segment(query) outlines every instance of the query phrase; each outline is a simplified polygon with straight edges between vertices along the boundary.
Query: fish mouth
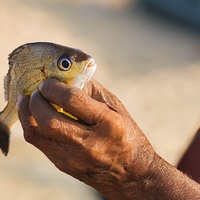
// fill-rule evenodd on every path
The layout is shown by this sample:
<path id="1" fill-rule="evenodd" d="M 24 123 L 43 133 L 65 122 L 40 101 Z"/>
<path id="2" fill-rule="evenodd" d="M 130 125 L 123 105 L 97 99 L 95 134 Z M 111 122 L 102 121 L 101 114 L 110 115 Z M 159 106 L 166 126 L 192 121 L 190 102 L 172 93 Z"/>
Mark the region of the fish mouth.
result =
<path id="1" fill-rule="evenodd" d="M 84 69 L 83 74 L 89 74 L 87 75 L 92 76 L 93 72 L 96 70 L 97 66 L 94 59 L 93 58 L 89 58 Z"/>
<path id="2" fill-rule="evenodd" d="M 84 86 L 84 85 L 92 76 L 97 67 L 96 63 L 95 65 L 95 60 L 93 58 L 89 58 L 86 62 L 85 66 L 82 73 L 81 73 L 76 77 L 74 81 L 73 86 L 75 86 L 82 89 Z"/>
<path id="3" fill-rule="evenodd" d="M 86 65 L 86 69 L 87 68 L 93 67 L 96 68 L 95 60 L 92 58 L 90 58 L 87 63 Z"/>

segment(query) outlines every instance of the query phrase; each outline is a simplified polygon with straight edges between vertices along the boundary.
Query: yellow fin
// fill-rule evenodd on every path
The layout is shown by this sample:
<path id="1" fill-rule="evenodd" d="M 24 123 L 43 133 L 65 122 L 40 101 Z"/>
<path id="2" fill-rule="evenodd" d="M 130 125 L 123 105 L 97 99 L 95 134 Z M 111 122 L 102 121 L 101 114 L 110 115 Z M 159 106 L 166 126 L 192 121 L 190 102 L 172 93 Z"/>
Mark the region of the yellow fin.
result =
<path id="1" fill-rule="evenodd" d="M 77 120 L 79 119 L 75 117 L 69 113 L 64 111 L 63 109 L 61 113 L 65 114 L 66 115 L 75 120 Z"/>
<path id="2" fill-rule="evenodd" d="M 52 103 L 52 104 L 56 109 L 58 112 L 62 113 L 75 120 L 77 120 L 79 119 L 75 117 L 69 113 L 64 111 L 63 108 L 60 107 L 55 104 Z"/>

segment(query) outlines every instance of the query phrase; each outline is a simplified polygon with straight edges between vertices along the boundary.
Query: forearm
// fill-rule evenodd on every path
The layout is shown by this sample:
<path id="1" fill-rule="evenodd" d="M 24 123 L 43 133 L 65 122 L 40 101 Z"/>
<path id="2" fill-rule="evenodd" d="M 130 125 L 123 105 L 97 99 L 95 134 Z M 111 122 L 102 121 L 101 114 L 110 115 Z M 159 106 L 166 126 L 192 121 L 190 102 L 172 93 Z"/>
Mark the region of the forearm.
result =
<path id="1" fill-rule="evenodd" d="M 133 199 L 142 200 L 161 200 L 159 199 L 166 200 L 195 200 L 200 199 L 200 185 L 188 177 L 171 165 L 158 156 L 157 156 L 149 171 L 143 179 L 141 179 L 138 183 L 134 181 L 128 181 L 122 188 L 118 190 L 120 194 L 117 194 L 117 198 L 112 199 L 118 199 L 135 200 Z"/>

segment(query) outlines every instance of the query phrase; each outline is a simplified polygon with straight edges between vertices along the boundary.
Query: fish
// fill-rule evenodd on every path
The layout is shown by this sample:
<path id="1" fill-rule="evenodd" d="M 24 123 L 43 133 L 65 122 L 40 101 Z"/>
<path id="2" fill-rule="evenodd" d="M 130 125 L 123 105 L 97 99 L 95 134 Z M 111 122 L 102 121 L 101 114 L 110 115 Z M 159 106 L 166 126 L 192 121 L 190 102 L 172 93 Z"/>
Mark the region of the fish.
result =
<path id="1" fill-rule="evenodd" d="M 16 106 L 17 99 L 19 94 L 30 96 L 34 90 L 38 89 L 41 82 L 49 78 L 53 78 L 58 80 L 70 86 L 74 86 L 82 89 L 84 85 L 92 76 L 97 66 L 94 59 L 89 55 L 83 52 L 82 50 L 48 42 L 34 42 L 32 43 L 28 43 L 20 46 L 14 50 L 9 54 L 8 61 L 9 67 L 7 75 L 4 78 L 4 93 L 5 99 L 7 103 L 4 109 L 0 113 L 0 148 L 5 156 L 8 154 L 9 150 L 10 130 L 14 124 L 18 119 L 18 114 Z M 68 115 L 73 118 L 70 114 Z"/>

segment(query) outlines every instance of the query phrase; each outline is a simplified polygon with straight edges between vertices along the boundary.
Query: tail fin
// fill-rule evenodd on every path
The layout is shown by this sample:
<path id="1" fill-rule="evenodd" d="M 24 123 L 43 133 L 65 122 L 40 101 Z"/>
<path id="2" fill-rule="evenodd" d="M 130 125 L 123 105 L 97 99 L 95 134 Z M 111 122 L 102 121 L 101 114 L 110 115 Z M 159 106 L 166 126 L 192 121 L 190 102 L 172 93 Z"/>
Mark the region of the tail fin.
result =
<path id="1" fill-rule="evenodd" d="M 7 156 L 9 149 L 9 140 L 10 132 L 8 127 L 1 122 L 0 123 L 0 148 L 5 156 Z"/>

